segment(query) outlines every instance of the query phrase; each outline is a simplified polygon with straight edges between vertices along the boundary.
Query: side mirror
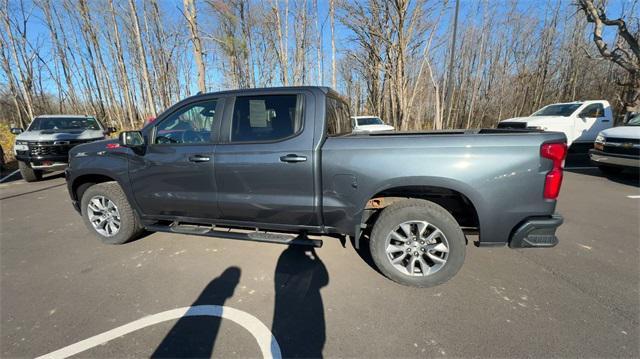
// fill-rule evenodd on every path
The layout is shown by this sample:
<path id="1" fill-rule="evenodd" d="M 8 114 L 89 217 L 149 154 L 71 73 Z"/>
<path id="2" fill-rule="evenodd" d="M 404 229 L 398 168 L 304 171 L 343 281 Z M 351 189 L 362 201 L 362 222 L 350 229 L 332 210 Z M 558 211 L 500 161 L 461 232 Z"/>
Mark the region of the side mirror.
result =
<path id="1" fill-rule="evenodd" d="M 144 137 L 140 131 L 122 131 L 119 136 L 119 142 L 120 146 L 125 147 L 139 147 L 144 145 Z"/>
<path id="2" fill-rule="evenodd" d="M 105 135 L 108 135 L 116 132 L 119 130 L 115 127 L 107 127 L 105 131 L 104 130 Z"/>
<path id="3" fill-rule="evenodd" d="M 23 132 L 24 132 L 23 128 L 11 128 L 10 132 L 15 135 L 17 135 Z"/>

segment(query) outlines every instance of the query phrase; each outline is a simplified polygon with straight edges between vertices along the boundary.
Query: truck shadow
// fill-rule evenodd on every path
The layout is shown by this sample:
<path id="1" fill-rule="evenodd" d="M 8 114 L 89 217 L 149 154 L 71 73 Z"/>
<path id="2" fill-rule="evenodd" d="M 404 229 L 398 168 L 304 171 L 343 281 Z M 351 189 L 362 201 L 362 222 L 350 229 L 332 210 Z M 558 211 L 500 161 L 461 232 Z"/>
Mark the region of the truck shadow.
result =
<path id="1" fill-rule="evenodd" d="M 150 357 L 156 358 L 176 358 L 211 357 L 222 318 L 218 317 L 203 316 L 201 317 L 183 317 L 177 321 Z M 232 297 L 240 279 L 241 271 L 238 267 L 228 267 L 221 275 L 210 282 L 191 306 L 204 305 L 218 305 L 223 306 L 226 300 Z"/>

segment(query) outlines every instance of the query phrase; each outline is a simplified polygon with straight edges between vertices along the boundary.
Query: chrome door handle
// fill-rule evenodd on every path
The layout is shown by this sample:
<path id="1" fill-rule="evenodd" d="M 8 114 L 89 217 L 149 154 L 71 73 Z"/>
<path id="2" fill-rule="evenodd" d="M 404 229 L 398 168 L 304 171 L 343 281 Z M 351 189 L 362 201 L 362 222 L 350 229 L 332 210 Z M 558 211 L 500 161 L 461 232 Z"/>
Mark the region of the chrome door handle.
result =
<path id="1" fill-rule="evenodd" d="M 307 160 L 307 157 L 305 156 L 301 156 L 294 154 L 288 154 L 284 156 L 282 156 L 280 157 L 280 161 L 283 162 L 293 163 L 298 162 L 303 162 Z"/>
<path id="2" fill-rule="evenodd" d="M 210 157 L 202 155 L 195 155 L 189 157 L 189 161 L 194 162 L 206 162 L 210 161 Z"/>

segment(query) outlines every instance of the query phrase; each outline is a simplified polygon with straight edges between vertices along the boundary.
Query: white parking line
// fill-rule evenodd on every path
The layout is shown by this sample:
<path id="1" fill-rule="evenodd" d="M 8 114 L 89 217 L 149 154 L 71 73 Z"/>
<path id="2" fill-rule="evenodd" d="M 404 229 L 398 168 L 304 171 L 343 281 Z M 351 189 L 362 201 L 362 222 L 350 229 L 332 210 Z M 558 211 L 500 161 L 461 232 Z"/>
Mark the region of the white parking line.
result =
<path id="1" fill-rule="evenodd" d="M 18 171 L 19 173 L 19 169 L 18 169 L 6 176 L 1 179 L 0 178 L 0 183 L 16 174 Z"/>
<path id="2" fill-rule="evenodd" d="M 281 350 L 275 338 L 267 327 L 258 319 L 252 315 L 243 311 L 230 307 L 214 305 L 200 305 L 195 306 L 179 308 L 148 316 L 68 346 L 36 358 L 36 359 L 49 358 L 66 358 L 84 351 L 119 337 L 146 327 L 170 320 L 178 319 L 183 317 L 202 316 L 210 316 L 228 319 L 240 325 L 250 332 L 256 340 L 259 346 L 263 357 L 268 358 L 281 359 Z"/>
<path id="3" fill-rule="evenodd" d="M 627 196 L 627 198 L 636 199 L 640 199 L 640 195 L 631 195 Z"/>

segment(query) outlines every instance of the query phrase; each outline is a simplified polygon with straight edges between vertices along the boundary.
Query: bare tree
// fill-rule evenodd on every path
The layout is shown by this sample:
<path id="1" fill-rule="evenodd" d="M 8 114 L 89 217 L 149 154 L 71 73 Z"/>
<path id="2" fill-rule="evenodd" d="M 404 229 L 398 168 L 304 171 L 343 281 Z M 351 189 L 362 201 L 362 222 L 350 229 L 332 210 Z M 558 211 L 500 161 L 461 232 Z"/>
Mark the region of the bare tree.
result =
<path id="1" fill-rule="evenodd" d="M 144 90 L 146 109 L 152 116 L 157 116 L 154 99 L 152 92 L 149 73 L 146 56 L 146 51 L 142 40 L 142 36 L 139 19 L 136 7 L 135 0 L 129 0 L 130 15 L 133 26 L 133 34 L 140 62 L 139 64 L 142 70 L 142 86 Z"/>
<path id="2" fill-rule="evenodd" d="M 624 19 L 623 18 L 613 19 L 608 18 L 603 6 L 596 7 L 593 0 L 578 0 L 578 6 L 586 16 L 588 22 L 594 24 L 593 31 L 593 40 L 601 56 L 606 59 L 613 62 L 625 70 L 628 76 L 626 81 L 619 83 L 624 89 L 622 100 L 626 112 L 640 112 L 640 48 L 638 36 L 638 31 L 635 35 L 630 32 Z M 616 27 L 617 35 L 612 51 L 608 45 L 603 38 L 603 33 L 606 26 Z"/>
<path id="3" fill-rule="evenodd" d="M 197 20 L 197 12 L 194 0 L 183 0 L 184 9 L 185 15 L 190 32 L 193 49 L 194 59 L 196 63 L 198 72 L 198 87 L 201 92 L 206 92 L 206 83 L 205 79 L 206 73 L 203 55 L 202 43 L 200 38 Z"/>

